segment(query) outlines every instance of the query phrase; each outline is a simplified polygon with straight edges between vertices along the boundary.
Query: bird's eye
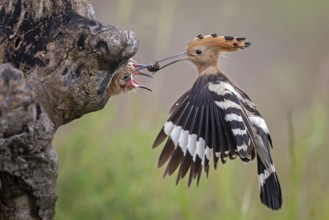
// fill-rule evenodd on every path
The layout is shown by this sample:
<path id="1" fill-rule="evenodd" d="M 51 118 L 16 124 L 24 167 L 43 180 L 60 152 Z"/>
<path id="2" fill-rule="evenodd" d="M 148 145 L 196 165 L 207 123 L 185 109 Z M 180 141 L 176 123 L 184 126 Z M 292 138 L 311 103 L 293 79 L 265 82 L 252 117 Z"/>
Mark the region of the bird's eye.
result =
<path id="1" fill-rule="evenodd" d="M 202 51 L 199 49 L 198 49 L 194 52 L 197 52 L 195 53 L 199 55 L 202 54 Z"/>
<path id="2" fill-rule="evenodd" d="M 126 81 L 127 80 L 129 79 L 129 76 L 127 75 L 122 78 L 122 79 Z"/>

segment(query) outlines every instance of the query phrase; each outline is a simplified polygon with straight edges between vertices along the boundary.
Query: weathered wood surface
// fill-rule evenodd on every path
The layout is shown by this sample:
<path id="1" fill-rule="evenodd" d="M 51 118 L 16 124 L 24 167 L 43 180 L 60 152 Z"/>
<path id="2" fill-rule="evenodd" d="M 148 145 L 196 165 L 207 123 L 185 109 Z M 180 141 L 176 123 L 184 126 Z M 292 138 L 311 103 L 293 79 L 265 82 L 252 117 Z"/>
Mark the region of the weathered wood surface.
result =
<path id="1" fill-rule="evenodd" d="M 111 95 L 107 89 L 113 76 L 118 69 L 125 65 L 128 59 L 136 53 L 138 46 L 136 35 L 132 31 L 124 30 L 96 21 L 92 8 L 86 1 L 50 0 L 0 0 L 0 219 L 50 219 L 54 218 L 56 199 L 56 180 L 58 173 L 57 156 L 51 142 L 57 128 L 89 112 L 95 111 L 103 108 Z"/>

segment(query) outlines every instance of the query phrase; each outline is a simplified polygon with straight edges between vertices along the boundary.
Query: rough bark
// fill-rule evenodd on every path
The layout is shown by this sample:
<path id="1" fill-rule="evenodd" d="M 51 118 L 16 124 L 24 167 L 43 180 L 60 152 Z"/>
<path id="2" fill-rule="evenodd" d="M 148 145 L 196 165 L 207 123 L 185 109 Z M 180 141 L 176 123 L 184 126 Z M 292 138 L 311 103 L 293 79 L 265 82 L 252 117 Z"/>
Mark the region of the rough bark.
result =
<path id="1" fill-rule="evenodd" d="M 56 195 L 56 181 L 58 170 L 56 153 L 51 143 L 55 132 L 58 127 L 75 119 L 89 112 L 95 111 L 103 108 L 111 95 L 107 89 L 116 71 L 126 64 L 128 58 L 134 55 L 139 45 L 133 32 L 119 29 L 113 26 L 101 23 L 95 20 L 92 7 L 84 1 L 53 0 L 0 0 L 0 219 L 52 219 L 55 213 Z"/>

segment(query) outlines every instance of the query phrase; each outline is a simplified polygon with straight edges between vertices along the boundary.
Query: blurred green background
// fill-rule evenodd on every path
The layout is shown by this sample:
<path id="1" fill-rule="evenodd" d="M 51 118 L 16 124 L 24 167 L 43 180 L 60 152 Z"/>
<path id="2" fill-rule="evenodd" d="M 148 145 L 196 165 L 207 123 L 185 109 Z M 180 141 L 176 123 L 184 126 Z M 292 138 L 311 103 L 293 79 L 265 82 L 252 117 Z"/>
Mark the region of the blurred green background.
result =
<path id="1" fill-rule="evenodd" d="M 158 72 L 152 80 L 140 79 L 155 92 L 150 93 L 142 90 L 110 99 L 106 109 L 85 116 L 59 129 L 54 141 L 59 157 L 58 200 L 55 219 L 103 220 L 112 219 L 298 219 L 329 219 L 329 75 L 329 1 L 291 0 L 287 1 L 251 0 L 247 1 L 231 0 L 202 1 L 174 0 L 161 1 L 157 0 L 93 0 L 92 2 L 98 19 L 106 23 L 136 31 L 141 44 L 138 53 L 135 57 L 139 62 L 146 63 L 181 52 L 185 49 L 187 42 L 199 34 L 213 33 L 245 37 L 252 43 L 252 47 L 239 52 L 224 55 L 221 62 L 223 71 L 227 73 L 248 93 L 264 116 L 271 131 L 274 147 L 272 152 L 283 191 L 283 208 L 275 213 L 260 204 L 258 189 L 256 163 L 245 164 L 238 160 L 231 161 L 215 170 L 211 168 L 208 180 L 203 174 L 199 187 L 194 184 L 188 189 L 186 180 L 175 186 L 176 175 L 162 179 L 163 169 L 157 169 L 157 159 L 162 149 L 151 150 L 151 146 L 158 132 L 167 118 L 169 109 L 179 96 L 192 85 L 197 76 L 196 70 L 185 63 L 176 64 Z"/>

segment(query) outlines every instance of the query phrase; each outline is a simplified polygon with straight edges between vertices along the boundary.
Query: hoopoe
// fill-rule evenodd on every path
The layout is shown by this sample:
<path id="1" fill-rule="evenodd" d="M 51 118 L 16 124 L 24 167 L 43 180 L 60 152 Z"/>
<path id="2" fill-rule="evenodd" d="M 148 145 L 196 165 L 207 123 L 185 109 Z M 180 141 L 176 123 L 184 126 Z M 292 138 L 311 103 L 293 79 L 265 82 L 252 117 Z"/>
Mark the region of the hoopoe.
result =
<path id="1" fill-rule="evenodd" d="M 203 167 L 207 175 L 212 160 L 216 169 L 219 158 L 223 164 L 228 158 L 234 159 L 238 156 L 243 162 L 251 162 L 257 155 L 258 169 L 258 178 L 261 202 L 271 209 L 276 210 L 281 208 L 282 202 L 281 188 L 271 156 L 270 151 L 272 144 L 270 133 L 265 121 L 250 98 L 236 83 L 220 70 L 219 59 L 222 52 L 236 51 L 250 46 L 250 42 L 244 42 L 245 38 L 239 37 L 210 35 L 199 35 L 187 44 L 186 52 L 159 61 L 147 66 L 149 70 L 155 71 L 177 62 L 186 60 L 190 61 L 197 67 L 199 75 L 193 86 L 179 98 L 170 110 L 171 115 L 156 138 L 152 148 L 155 148 L 165 141 L 164 147 L 159 157 L 158 168 L 169 161 L 163 176 L 170 175 L 178 168 L 177 185 L 190 169 L 188 185 L 197 177 L 197 185 L 199 182 Z M 174 60 L 160 68 L 159 63 L 170 59 Z"/>
<path id="2" fill-rule="evenodd" d="M 120 93 L 125 93 L 132 90 L 136 88 L 142 88 L 151 91 L 150 89 L 146 87 L 141 83 L 137 81 L 134 77 L 136 75 L 141 75 L 149 77 L 151 77 L 150 75 L 143 73 L 138 70 L 139 65 L 135 60 L 131 59 L 129 59 L 128 63 L 125 67 L 121 69 L 114 75 L 112 80 L 107 88 L 107 92 L 108 96 L 112 96 L 122 94 Z"/>

